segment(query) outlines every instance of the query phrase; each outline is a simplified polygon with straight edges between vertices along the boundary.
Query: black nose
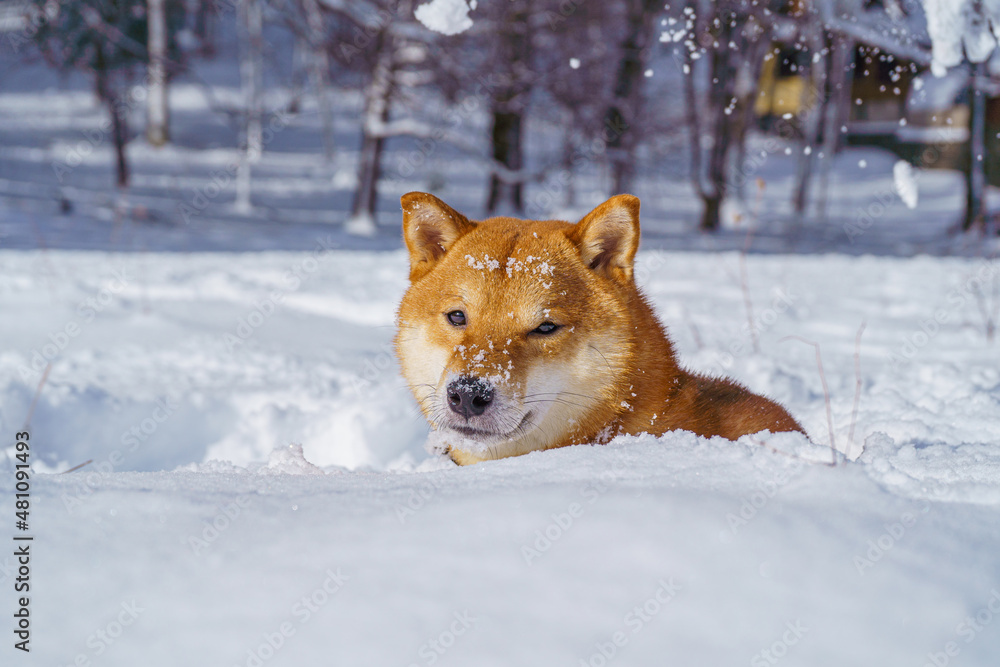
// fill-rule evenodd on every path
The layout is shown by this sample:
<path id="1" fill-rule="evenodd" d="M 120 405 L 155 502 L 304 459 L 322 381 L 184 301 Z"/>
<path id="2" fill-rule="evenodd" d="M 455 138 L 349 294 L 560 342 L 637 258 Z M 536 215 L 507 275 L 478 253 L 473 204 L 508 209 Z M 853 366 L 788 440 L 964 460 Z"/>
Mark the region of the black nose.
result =
<path id="1" fill-rule="evenodd" d="M 483 414 L 492 402 L 494 393 L 492 386 L 483 379 L 471 377 L 460 377 L 449 384 L 447 390 L 448 404 L 452 411 L 466 418 Z"/>

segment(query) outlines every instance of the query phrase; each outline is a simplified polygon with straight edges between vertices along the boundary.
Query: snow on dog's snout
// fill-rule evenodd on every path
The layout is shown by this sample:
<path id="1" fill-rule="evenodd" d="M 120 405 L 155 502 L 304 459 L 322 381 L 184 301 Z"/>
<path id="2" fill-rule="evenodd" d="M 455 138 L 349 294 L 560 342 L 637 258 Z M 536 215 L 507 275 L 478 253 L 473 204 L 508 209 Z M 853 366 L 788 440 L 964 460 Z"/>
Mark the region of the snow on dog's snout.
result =
<path id="1" fill-rule="evenodd" d="M 617 371 L 623 347 L 602 325 L 615 317 L 603 301 L 592 299 L 597 280 L 581 259 L 580 248 L 566 236 L 568 224 L 556 221 L 520 221 L 502 218 L 473 223 L 439 201 L 422 195 L 404 201 L 404 230 L 411 255 L 411 286 L 400 303 L 397 348 L 403 374 L 436 433 L 432 449 L 444 449 L 458 462 L 465 463 L 517 455 L 553 446 L 575 436 Z"/>
<path id="2" fill-rule="evenodd" d="M 462 343 L 456 345 L 448 364 L 444 369 L 435 393 L 436 410 L 434 422 L 438 430 L 453 431 L 467 441 L 462 445 L 482 452 L 501 441 L 519 437 L 530 431 L 533 425 L 531 411 L 524 404 L 524 383 L 517 369 L 523 361 L 510 336 L 496 343 L 490 334 L 482 335 L 480 330 L 492 328 L 489 322 L 483 322 L 476 328 L 467 327 Z"/>
<path id="3" fill-rule="evenodd" d="M 516 443 L 544 438 L 546 430 L 544 424 L 552 417 L 564 424 L 573 422 L 573 416 L 564 414 L 567 407 L 572 408 L 578 403 L 565 400 L 566 388 L 558 369 L 540 369 L 514 388 L 508 380 L 509 374 L 496 374 L 485 377 L 448 372 L 439 386 L 440 418 L 435 421 L 436 428 L 427 446 L 433 454 L 460 450 L 471 454 L 495 456 L 515 447 Z"/>

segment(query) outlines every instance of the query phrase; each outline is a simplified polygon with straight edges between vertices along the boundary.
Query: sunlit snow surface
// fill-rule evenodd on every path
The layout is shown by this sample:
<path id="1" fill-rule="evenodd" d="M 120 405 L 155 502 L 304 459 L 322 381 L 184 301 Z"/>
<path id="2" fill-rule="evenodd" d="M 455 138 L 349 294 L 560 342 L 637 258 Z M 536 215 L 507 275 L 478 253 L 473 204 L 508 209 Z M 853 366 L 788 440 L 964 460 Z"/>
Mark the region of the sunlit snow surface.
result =
<path id="1" fill-rule="evenodd" d="M 993 665 L 1000 650 L 1000 445 L 1000 343 L 986 341 L 986 322 L 998 302 L 996 249 L 974 235 L 948 235 L 962 208 L 962 179 L 954 172 L 923 170 L 893 180 L 894 155 L 849 147 L 834 158 L 824 213 L 801 219 L 790 210 L 799 152 L 769 136 L 750 138 L 743 202 L 715 235 L 692 234 L 701 212 L 678 155 L 667 151 L 634 187 L 642 202 L 643 239 L 636 273 L 689 368 L 733 377 L 785 404 L 818 445 L 792 434 L 734 443 L 679 433 L 570 448 L 459 469 L 423 450 L 428 428 L 400 379 L 391 347 L 395 307 L 406 286 L 407 264 L 400 242 L 398 196 L 410 190 L 431 190 L 471 217 L 481 218 L 488 164 L 441 142 L 431 154 L 407 138 L 390 141 L 374 237 L 356 238 L 342 229 L 353 196 L 360 92 L 334 91 L 337 158 L 325 164 L 318 152 L 319 116 L 311 99 L 267 145 L 253 176 L 254 213 L 233 212 L 233 190 L 211 180 L 237 157 L 238 131 L 212 105 L 239 103 L 239 72 L 231 57 L 203 64 L 214 95 L 183 79 L 171 84 L 172 145 L 154 150 L 138 138 L 128 146 L 134 181 L 124 220 L 115 211 L 109 142 L 89 140 L 106 119 L 87 77 L 60 79 L 40 66 L 6 58 L 0 114 L 0 432 L 6 453 L 29 413 L 44 364 L 54 362 L 32 413 L 32 654 L 0 648 L 0 664 L 149 666 L 466 665 Z M 528 188 L 529 215 L 578 220 L 607 193 L 600 160 L 577 169 L 575 204 L 552 181 Z M 559 164 L 563 123 L 534 116 L 528 126 L 529 165 Z M 819 343 L 837 444 L 851 462 L 830 469 L 824 390 L 813 347 L 786 335 Z M 747 277 L 761 348 L 753 352 L 740 278 L 746 227 L 754 228 Z M 0 508 L 7 542 L 14 511 L 8 455 L 0 465 Z M 0 552 L 0 606 L 12 613 L 15 558 Z M 484 108 L 457 128 L 488 152 L 489 118 Z M 675 65 L 660 63 L 653 78 L 667 102 L 679 103 Z M 448 118 L 446 105 L 427 97 L 416 105 L 424 118 Z M 289 90 L 268 87 L 268 109 L 286 109 Z M 856 421 L 855 339 L 863 322 Z M 906 207 L 902 184 L 920 192 L 916 210 Z M 79 164 L 58 176 L 53 166 Z"/>
<path id="2" fill-rule="evenodd" d="M 37 473 L 33 493 L 34 661 L 69 665 L 80 655 L 102 665 L 256 665 L 347 664 L 474 664 L 579 665 L 618 639 L 613 664 L 745 664 L 775 650 L 791 665 L 920 665 L 955 641 L 965 664 L 986 665 L 997 654 L 1000 618 L 969 635 L 965 619 L 987 608 L 1000 582 L 995 554 L 1000 553 L 1000 374 L 996 342 L 988 344 L 974 289 L 994 276 L 997 264 L 975 259 L 749 256 L 748 275 L 762 352 L 751 351 L 736 254 L 640 253 L 637 273 L 689 368 L 728 374 L 786 404 L 818 445 L 792 433 L 735 443 L 683 433 L 618 439 L 607 446 L 582 446 L 457 469 L 423 451 L 427 428 L 400 380 L 391 349 L 394 309 L 406 283 L 403 252 L 117 253 L 54 251 L 0 251 L 0 311 L 0 367 L 0 427 L 10 435 L 23 424 L 39 379 L 30 363 L 75 322 L 39 396 L 31 426 Z M 838 447 L 856 461 L 830 469 L 824 396 L 813 349 L 789 334 L 820 343 Z M 855 338 L 862 321 L 860 399 L 851 443 Z M 11 584 L 13 558 L 7 555 L 0 578 Z M 52 474 L 90 459 L 94 462 L 73 474 Z M 0 510 L 11 517 L 12 498 L 4 493 Z"/>

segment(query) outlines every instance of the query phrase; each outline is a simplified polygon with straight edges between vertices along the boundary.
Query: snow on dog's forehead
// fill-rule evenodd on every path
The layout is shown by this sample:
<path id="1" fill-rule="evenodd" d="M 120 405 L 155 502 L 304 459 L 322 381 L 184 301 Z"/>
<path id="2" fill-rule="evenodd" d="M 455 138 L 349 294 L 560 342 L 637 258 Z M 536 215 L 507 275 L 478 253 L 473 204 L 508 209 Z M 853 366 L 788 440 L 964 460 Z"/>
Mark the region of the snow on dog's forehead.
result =
<path id="1" fill-rule="evenodd" d="M 546 291 L 568 280 L 575 280 L 578 271 L 583 268 L 578 251 L 562 232 L 569 224 L 562 223 L 493 219 L 457 243 L 452 261 L 461 265 L 466 275 L 477 273 L 483 278 L 512 287 L 541 287 Z"/>

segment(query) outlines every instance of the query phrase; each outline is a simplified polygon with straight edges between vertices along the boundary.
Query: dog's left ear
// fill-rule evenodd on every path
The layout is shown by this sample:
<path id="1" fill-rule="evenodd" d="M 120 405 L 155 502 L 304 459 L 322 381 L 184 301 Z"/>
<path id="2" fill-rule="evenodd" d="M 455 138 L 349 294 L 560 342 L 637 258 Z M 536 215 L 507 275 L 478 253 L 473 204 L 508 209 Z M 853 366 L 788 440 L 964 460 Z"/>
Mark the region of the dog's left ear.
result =
<path id="1" fill-rule="evenodd" d="M 420 192 L 410 192 L 401 197 L 404 237 L 410 256 L 410 281 L 414 282 L 430 271 L 438 261 L 461 236 L 475 228 L 475 224 L 433 195 Z"/>
<path id="2" fill-rule="evenodd" d="M 632 280 L 634 258 L 638 247 L 640 234 L 639 218 L 640 202 L 636 196 L 624 194 L 613 197 L 597 207 L 573 227 L 567 237 L 579 247 L 583 262 L 592 270 L 616 281 L 623 282 Z"/>

